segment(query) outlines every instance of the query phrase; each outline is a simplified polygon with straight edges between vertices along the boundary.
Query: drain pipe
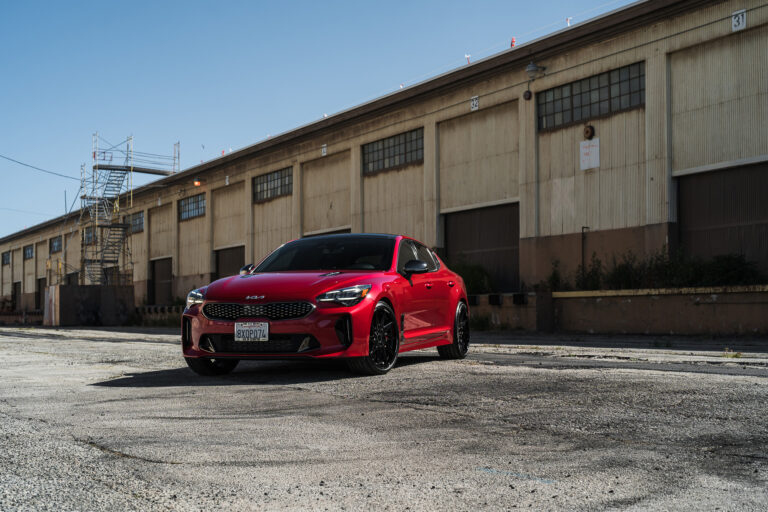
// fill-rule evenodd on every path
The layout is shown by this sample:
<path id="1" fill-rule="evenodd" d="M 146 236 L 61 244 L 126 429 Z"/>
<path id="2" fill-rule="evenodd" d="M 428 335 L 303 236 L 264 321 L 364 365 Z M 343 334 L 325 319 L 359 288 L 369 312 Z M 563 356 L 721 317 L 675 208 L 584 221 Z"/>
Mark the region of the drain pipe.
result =
<path id="1" fill-rule="evenodd" d="M 587 232 L 591 229 L 587 226 L 582 226 L 581 229 L 581 272 L 582 282 L 584 282 L 586 273 L 585 266 L 585 245 Z"/>

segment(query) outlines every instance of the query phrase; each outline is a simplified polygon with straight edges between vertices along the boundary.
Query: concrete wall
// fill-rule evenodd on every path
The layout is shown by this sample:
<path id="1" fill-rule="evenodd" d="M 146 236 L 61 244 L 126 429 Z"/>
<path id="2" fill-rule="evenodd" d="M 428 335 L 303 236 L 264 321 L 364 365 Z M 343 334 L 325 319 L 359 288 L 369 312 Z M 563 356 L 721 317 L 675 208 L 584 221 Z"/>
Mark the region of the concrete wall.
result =
<path id="1" fill-rule="evenodd" d="M 729 335 L 736 334 L 768 334 L 768 286 L 720 288 L 715 288 L 618 291 L 598 292 L 558 292 L 553 294 L 555 326 L 560 330 L 574 332 L 603 333 L 673 334 Z"/>

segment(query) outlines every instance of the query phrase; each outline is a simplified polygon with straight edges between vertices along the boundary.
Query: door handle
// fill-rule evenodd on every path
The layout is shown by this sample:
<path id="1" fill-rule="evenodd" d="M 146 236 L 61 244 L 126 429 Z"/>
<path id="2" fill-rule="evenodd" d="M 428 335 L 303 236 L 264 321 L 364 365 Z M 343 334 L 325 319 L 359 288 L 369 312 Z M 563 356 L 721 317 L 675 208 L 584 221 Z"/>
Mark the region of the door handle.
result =
<path id="1" fill-rule="evenodd" d="M 427 282 L 426 284 L 425 282 L 425 285 L 427 289 L 431 289 L 432 288 L 432 284 L 431 282 Z"/>
<path id="2" fill-rule="evenodd" d="M 449 281 L 448 284 L 449 287 L 453 287 L 455 284 L 455 282 L 453 281 Z"/>

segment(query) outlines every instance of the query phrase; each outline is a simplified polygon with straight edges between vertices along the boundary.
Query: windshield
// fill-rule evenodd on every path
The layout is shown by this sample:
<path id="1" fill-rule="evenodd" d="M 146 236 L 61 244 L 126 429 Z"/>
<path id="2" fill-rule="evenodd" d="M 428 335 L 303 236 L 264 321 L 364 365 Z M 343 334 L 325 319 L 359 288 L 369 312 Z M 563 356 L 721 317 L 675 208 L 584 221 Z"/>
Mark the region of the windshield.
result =
<path id="1" fill-rule="evenodd" d="M 383 271 L 389 269 L 392 261 L 395 240 L 391 238 L 365 236 L 367 237 L 326 237 L 308 238 L 294 241 L 284 245 L 271 254 L 256 268 L 255 272 L 268 272 L 314 270 L 360 270 Z"/>

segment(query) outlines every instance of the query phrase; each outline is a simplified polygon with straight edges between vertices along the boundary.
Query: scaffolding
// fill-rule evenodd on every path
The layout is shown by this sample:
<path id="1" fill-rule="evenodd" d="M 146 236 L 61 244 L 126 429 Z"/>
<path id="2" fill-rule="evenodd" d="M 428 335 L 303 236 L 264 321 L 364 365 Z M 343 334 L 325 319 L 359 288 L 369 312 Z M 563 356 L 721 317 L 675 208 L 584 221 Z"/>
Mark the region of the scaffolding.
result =
<path id="1" fill-rule="evenodd" d="M 89 170 L 85 164 L 81 168 L 81 211 L 80 215 L 81 255 L 79 278 L 80 284 L 105 285 L 132 284 L 132 260 L 130 252 L 130 219 L 120 212 L 133 207 L 133 173 L 140 173 L 167 176 L 179 171 L 179 143 L 174 144 L 173 156 L 134 152 L 132 136 L 114 146 L 94 132 L 92 143 L 92 166 Z M 100 140 L 107 144 L 106 148 L 100 146 Z"/>

